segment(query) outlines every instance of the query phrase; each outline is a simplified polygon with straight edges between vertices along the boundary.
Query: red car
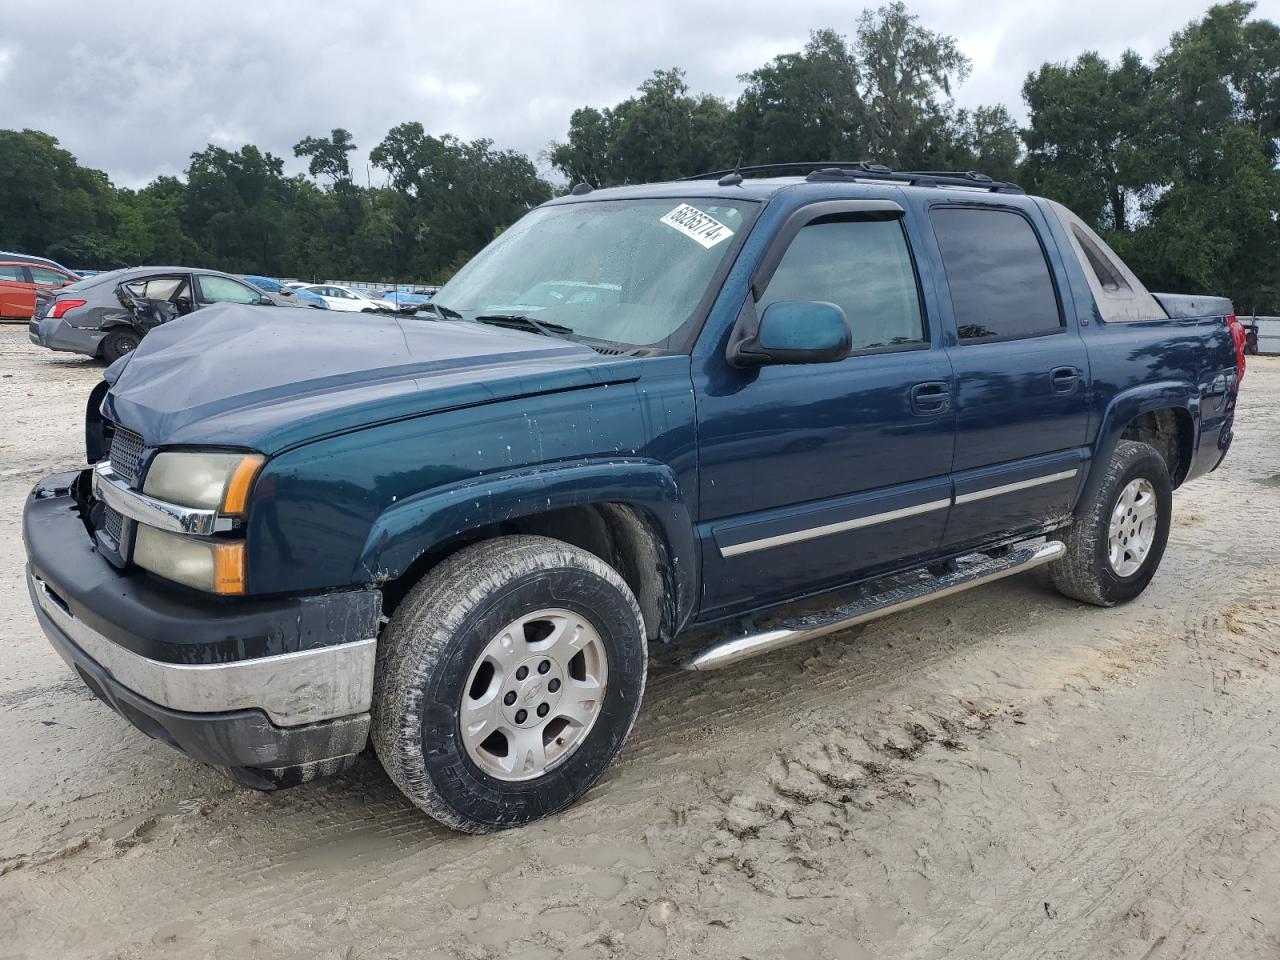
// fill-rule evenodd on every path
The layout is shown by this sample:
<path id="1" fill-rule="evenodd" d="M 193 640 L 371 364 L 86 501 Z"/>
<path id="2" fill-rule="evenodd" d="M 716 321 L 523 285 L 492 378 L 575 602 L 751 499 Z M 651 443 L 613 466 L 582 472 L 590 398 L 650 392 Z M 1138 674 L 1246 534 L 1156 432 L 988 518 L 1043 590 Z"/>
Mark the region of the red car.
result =
<path id="1" fill-rule="evenodd" d="M 32 263 L 10 259 L 0 259 L 0 320 L 28 320 L 33 316 L 37 289 L 53 289 L 62 287 L 79 279 L 76 274 L 50 265 Z"/>

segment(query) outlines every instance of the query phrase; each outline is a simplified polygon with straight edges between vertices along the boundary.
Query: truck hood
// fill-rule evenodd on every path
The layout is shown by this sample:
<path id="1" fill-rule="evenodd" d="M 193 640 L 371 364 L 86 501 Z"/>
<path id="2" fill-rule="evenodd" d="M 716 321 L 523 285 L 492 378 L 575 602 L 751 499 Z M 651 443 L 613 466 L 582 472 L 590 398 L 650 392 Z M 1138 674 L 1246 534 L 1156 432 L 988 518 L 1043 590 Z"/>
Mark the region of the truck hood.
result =
<path id="1" fill-rule="evenodd" d="M 104 412 L 112 420 L 141 434 L 148 445 L 224 445 L 250 448 L 270 454 L 321 437 L 395 419 L 533 395 L 637 379 L 639 363 L 632 359 L 606 357 L 581 344 L 531 333 L 469 323 L 309 310 L 264 310 L 257 306 L 215 305 L 151 330 L 127 361 L 108 370 L 112 387 L 104 402 Z"/>

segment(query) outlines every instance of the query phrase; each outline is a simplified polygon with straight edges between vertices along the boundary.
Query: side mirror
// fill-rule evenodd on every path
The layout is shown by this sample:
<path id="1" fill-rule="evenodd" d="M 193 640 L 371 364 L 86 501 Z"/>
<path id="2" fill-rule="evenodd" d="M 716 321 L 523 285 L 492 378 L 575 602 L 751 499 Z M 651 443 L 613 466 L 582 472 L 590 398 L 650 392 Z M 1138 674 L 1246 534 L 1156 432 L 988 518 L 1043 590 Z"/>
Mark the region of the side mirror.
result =
<path id="1" fill-rule="evenodd" d="M 833 362 L 847 358 L 851 349 L 851 334 L 844 311 L 835 304 L 823 301 L 780 301 L 769 305 L 757 321 L 753 302 L 748 300 L 731 337 L 727 359 L 732 366 L 746 368 L 774 364 L 799 364 Z"/>

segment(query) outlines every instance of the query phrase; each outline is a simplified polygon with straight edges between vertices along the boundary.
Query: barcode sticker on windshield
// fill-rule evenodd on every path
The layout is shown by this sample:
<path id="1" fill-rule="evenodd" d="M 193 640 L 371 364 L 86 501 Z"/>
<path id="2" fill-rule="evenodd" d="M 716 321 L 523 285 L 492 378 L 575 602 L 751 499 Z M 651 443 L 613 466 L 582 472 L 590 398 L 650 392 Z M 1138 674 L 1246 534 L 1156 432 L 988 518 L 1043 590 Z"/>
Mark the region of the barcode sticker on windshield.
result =
<path id="1" fill-rule="evenodd" d="M 661 222 L 676 229 L 708 249 L 734 234 L 733 231 L 709 215 L 688 204 L 681 204 L 661 218 Z"/>

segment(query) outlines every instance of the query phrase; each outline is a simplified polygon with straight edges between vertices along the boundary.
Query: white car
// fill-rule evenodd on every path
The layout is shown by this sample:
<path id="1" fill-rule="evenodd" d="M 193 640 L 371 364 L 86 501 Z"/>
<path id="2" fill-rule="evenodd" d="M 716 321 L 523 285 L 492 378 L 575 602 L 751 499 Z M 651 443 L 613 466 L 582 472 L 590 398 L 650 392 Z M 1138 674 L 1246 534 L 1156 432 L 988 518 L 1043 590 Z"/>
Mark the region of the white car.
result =
<path id="1" fill-rule="evenodd" d="M 378 310 L 395 310 L 397 306 L 386 300 L 372 297 L 362 292 L 348 287 L 331 284 L 312 284 L 301 287 L 320 296 L 333 310 L 358 312 L 372 312 Z"/>

